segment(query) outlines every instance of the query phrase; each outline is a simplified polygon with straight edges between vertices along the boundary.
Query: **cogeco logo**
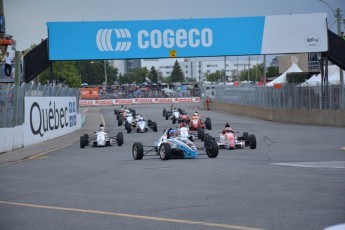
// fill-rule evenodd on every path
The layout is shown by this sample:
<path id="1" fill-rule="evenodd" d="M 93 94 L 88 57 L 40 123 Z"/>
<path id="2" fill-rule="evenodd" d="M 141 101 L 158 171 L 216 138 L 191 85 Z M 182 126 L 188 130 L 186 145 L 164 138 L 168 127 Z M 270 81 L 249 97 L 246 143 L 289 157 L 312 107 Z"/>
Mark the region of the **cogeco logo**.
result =
<path id="1" fill-rule="evenodd" d="M 175 31 L 171 29 L 167 29 L 163 31 L 157 30 L 157 29 L 149 31 L 147 30 L 142 30 L 138 31 L 137 38 L 137 44 L 140 49 L 154 48 L 155 49 L 162 48 L 162 47 L 170 49 L 175 47 L 178 48 L 184 48 L 188 46 L 194 48 L 201 47 L 208 47 L 212 46 L 213 42 L 213 33 L 211 29 L 207 28 L 201 29 L 201 30 L 194 28 L 188 30 L 182 29 L 178 29 Z M 96 38 L 96 42 L 97 46 L 100 51 L 127 51 L 131 48 L 132 42 L 130 41 L 131 37 L 131 32 L 127 29 L 100 29 L 97 33 Z M 116 46 L 114 50 L 112 40 L 112 35 L 115 30 L 116 38 Z"/>
<path id="2" fill-rule="evenodd" d="M 201 46 L 206 47 L 210 47 L 213 42 L 212 30 L 208 28 L 205 28 L 200 31 L 200 30 L 194 28 L 189 30 L 181 29 L 174 31 L 170 29 L 165 30 L 162 32 L 159 30 L 154 30 L 150 31 L 144 30 L 140 30 L 138 33 L 138 48 L 145 49 L 150 47 L 155 48 L 161 48 L 162 46 L 166 48 L 174 48 L 172 47 L 184 48 L 188 46 L 195 48 Z"/>
<path id="3" fill-rule="evenodd" d="M 99 29 L 97 33 L 96 38 L 96 42 L 97 46 L 100 51 L 127 51 L 130 49 L 131 45 L 131 41 L 128 41 L 128 39 L 131 39 L 131 34 L 128 29 Z M 114 31 L 117 39 L 115 50 L 114 49 L 112 45 L 111 38 Z"/>

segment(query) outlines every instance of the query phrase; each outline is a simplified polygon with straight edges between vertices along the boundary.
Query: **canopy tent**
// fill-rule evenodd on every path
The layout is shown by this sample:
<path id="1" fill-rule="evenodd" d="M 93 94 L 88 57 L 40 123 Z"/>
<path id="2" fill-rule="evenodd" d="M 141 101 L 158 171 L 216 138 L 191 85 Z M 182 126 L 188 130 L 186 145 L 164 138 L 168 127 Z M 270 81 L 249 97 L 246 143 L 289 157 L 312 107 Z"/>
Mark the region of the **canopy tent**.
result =
<path id="1" fill-rule="evenodd" d="M 339 85 L 340 83 L 340 77 L 339 68 L 337 67 L 338 68 L 329 69 L 329 73 L 331 73 L 328 78 L 328 84 L 331 85 Z M 319 75 L 313 75 L 310 79 L 299 85 L 303 87 L 308 86 L 321 86 L 321 74 L 317 74 Z M 345 72 L 344 70 L 344 74 L 345 76 Z"/>
<path id="2" fill-rule="evenodd" d="M 272 86 L 273 88 L 274 84 L 281 83 L 286 83 L 286 75 L 287 73 L 298 72 L 304 72 L 296 65 L 298 64 L 294 63 L 289 67 L 289 69 L 287 70 L 282 74 L 278 77 L 272 81 L 266 84 L 266 86 Z"/>
<path id="3" fill-rule="evenodd" d="M 174 93 L 175 91 L 168 88 L 163 88 L 163 91 L 166 93 Z"/>

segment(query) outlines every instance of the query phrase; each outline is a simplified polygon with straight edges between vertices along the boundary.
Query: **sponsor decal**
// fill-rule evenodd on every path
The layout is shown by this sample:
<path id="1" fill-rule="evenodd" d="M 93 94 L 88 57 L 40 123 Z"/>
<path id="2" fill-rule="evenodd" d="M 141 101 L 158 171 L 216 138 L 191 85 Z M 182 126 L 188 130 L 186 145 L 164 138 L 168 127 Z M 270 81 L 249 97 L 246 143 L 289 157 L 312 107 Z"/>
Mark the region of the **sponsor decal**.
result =
<path id="1" fill-rule="evenodd" d="M 95 103 L 98 104 L 107 104 L 105 105 L 113 104 L 113 100 L 96 100 Z"/>
<path id="2" fill-rule="evenodd" d="M 178 102 L 193 102 L 193 98 L 178 98 Z"/>
<path id="3" fill-rule="evenodd" d="M 97 48 L 101 51 L 127 51 L 130 49 L 132 42 L 130 41 L 131 37 L 131 34 L 128 29 L 99 29 L 96 36 L 96 40 Z M 114 49 L 111 38 L 113 33 L 115 33 L 116 39 L 116 44 L 115 49 Z"/>
<path id="4" fill-rule="evenodd" d="M 62 107 L 60 108 L 56 107 L 56 104 L 50 101 L 47 108 L 41 107 L 39 103 L 35 102 L 31 104 L 29 118 L 31 132 L 35 135 L 39 135 L 43 137 L 45 133 L 53 130 L 62 129 L 66 127 L 71 127 L 76 125 L 76 102 L 68 102 L 68 106 Z"/>
<path id="5" fill-rule="evenodd" d="M 168 49 L 175 48 L 184 48 L 188 46 L 194 48 L 200 47 L 200 46 L 204 47 L 208 47 L 212 46 L 213 42 L 213 31 L 209 28 L 205 28 L 201 30 L 195 29 L 197 28 L 193 28 L 189 30 L 182 29 L 178 29 L 175 31 L 171 29 L 167 29 L 163 31 L 156 29 L 151 31 L 143 30 L 138 31 L 138 47 L 141 49 L 153 48 L 155 49 L 164 47 Z"/>
<path id="6" fill-rule="evenodd" d="M 151 98 L 141 98 L 137 101 L 140 103 L 153 103 L 153 99 Z"/>
<path id="7" fill-rule="evenodd" d="M 115 102 L 115 104 L 133 104 L 133 99 L 116 99 Z"/>
<path id="8" fill-rule="evenodd" d="M 305 39 L 305 43 L 308 49 L 309 48 L 314 49 L 318 47 L 321 41 L 320 42 L 320 37 L 316 34 L 309 34 Z"/>

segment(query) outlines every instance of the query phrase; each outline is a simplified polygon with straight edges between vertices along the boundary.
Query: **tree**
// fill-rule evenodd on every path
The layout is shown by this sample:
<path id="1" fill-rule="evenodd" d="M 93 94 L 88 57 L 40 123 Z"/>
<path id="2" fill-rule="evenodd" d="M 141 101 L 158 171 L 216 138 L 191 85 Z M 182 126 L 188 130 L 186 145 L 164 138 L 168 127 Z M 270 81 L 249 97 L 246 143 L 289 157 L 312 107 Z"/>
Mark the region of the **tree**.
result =
<path id="1" fill-rule="evenodd" d="M 216 82 L 220 80 L 221 80 L 222 76 L 221 77 L 221 72 L 219 71 L 217 71 L 213 73 L 207 73 L 205 74 L 206 78 L 206 80 L 212 82 Z"/>
<path id="2" fill-rule="evenodd" d="M 158 74 L 154 66 L 152 66 L 150 71 L 148 77 L 153 83 L 158 83 Z"/>
<path id="3" fill-rule="evenodd" d="M 52 66 L 54 79 L 56 83 L 60 83 L 65 85 L 71 87 L 79 88 L 81 84 L 81 78 L 79 73 L 75 65 L 75 61 L 54 61 L 56 62 L 52 62 Z M 41 84 L 49 84 L 49 69 L 44 70 L 39 76 L 39 80 Z"/>
<path id="4" fill-rule="evenodd" d="M 170 76 L 171 78 L 171 82 L 184 82 L 185 80 L 185 78 L 182 70 L 181 69 L 181 68 L 179 64 L 176 59 L 174 65 L 173 70 Z"/>

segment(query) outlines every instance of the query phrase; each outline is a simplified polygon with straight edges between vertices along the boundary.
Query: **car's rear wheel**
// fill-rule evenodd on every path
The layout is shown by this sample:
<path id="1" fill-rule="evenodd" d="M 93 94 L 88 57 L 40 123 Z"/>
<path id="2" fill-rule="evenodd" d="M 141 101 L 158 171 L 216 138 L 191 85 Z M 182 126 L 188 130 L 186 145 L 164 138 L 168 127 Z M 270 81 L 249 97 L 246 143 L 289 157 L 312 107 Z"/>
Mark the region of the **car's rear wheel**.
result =
<path id="1" fill-rule="evenodd" d="M 123 133 L 122 132 L 118 132 L 116 140 L 117 140 L 117 142 L 118 146 L 122 146 L 124 142 L 123 137 Z"/>
<path id="2" fill-rule="evenodd" d="M 249 143 L 250 149 L 256 149 L 256 136 L 252 134 L 249 136 Z"/>
<path id="3" fill-rule="evenodd" d="M 118 126 L 121 126 L 122 124 L 122 119 L 118 119 Z"/>
<path id="4" fill-rule="evenodd" d="M 169 116 L 167 112 L 165 115 L 166 120 L 168 120 Z"/>
<path id="5" fill-rule="evenodd" d="M 85 137 L 84 136 L 80 136 L 80 148 L 85 148 Z"/>
<path id="6" fill-rule="evenodd" d="M 217 144 L 215 140 L 209 140 L 206 147 L 206 152 L 208 157 L 211 158 L 216 158 L 218 155 L 219 149 Z"/>
<path id="7" fill-rule="evenodd" d="M 126 127 L 127 133 L 131 133 L 131 124 L 130 123 L 126 123 Z"/>
<path id="8" fill-rule="evenodd" d="M 156 122 L 152 122 L 152 128 L 154 132 L 157 132 L 158 131 L 157 124 Z"/>
<path id="9" fill-rule="evenodd" d="M 135 142 L 133 145 L 132 150 L 132 154 L 134 159 L 137 160 L 141 160 L 143 157 L 143 145 L 139 142 Z"/>
<path id="10" fill-rule="evenodd" d="M 89 134 L 84 134 L 85 142 L 85 146 L 88 146 L 89 144 Z"/>
<path id="11" fill-rule="evenodd" d="M 172 124 L 175 124 L 176 122 L 176 117 L 174 115 L 172 118 Z"/>
<path id="12" fill-rule="evenodd" d="M 211 130 L 212 128 L 211 124 L 211 120 L 208 116 L 205 121 L 205 123 L 206 129 Z"/>
<path id="13" fill-rule="evenodd" d="M 171 156 L 171 147 L 169 143 L 163 143 L 160 145 L 159 152 L 159 153 L 161 160 L 169 160 Z"/>
<path id="14" fill-rule="evenodd" d="M 166 116 L 166 109 L 164 107 L 163 112 L 163 116 Z"/>

